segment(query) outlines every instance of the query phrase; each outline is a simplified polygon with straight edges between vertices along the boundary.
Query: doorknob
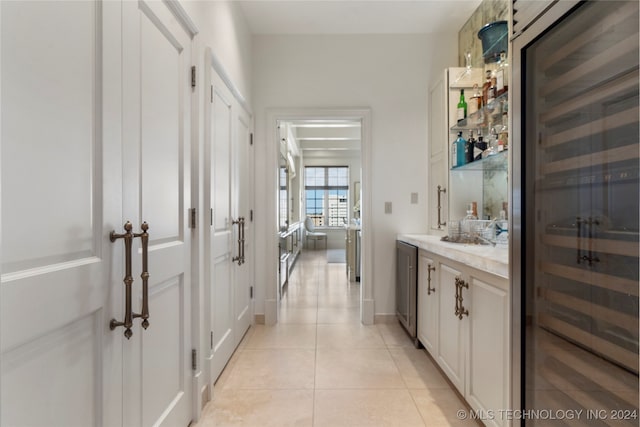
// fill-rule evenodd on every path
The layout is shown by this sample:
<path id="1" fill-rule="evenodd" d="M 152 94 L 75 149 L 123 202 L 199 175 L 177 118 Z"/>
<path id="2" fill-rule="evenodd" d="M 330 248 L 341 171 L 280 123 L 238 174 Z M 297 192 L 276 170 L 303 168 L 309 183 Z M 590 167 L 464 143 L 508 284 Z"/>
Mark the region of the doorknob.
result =
<path id="1" fill-rule="evenodd" d="M 111 318 L 110 325 L 110 329 L 113 330 L 120 326 L 125 327 L 124 336 L 129 340 L 133 334 L 131 328 L 133 324 L 133 319 L 138 317 L 142 318 L 142 328 L 147 329 L 149 325 L 148 288 L 148 280 L 149 276 L 148 267 L 148 240 L 149 236 L 148 232 L 149 226 L 145 221 L 141 226 L 142 233 L 132 233 L 132 225 L 128 220 L 124 225 L 125 233 L 119 234 L 114 231 L 110 232 L 110 241 L 114 242 L 119 239 L 124 239 L 125 247 L 125 277 L 123 281 L 125 285 L 125 313 L 124 320 L 121 322 Z M 132 285 L 134 281 L 132 274 L 132 247 L 133 239 L 141 237 L 142 249 L 142 271 L 141 275 L 143 291 L 142 310 L 140 314 L 132 312 Z"/>

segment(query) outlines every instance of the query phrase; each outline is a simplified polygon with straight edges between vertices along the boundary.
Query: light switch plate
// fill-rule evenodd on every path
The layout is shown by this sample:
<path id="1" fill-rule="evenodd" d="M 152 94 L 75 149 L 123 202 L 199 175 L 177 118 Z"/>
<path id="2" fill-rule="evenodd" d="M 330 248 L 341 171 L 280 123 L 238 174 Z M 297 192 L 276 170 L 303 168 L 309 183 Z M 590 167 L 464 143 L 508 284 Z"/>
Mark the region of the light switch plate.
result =
<path id="1" fill-rule="evenodd" d="M 391 214 L 392 212 L 392 202 L 385 202 L 385 214 Z"/>
<path id="2" fill-rule="evenodd" d="M 418 194 L 417 192 L 413 192 L 412 194 L 411 192 L 411 204 L 417 204 L 418 202 Z"/>

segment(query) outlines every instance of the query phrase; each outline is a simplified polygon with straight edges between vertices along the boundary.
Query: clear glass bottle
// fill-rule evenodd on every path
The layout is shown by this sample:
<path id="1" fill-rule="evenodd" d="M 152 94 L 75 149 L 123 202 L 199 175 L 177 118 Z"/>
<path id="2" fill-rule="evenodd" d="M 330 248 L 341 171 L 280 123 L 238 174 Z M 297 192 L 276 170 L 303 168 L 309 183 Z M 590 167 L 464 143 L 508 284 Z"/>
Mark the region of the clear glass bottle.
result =
<path id="1" fill-rule="evenodd" d="M 478 111 L 482 108 L 482 96 L 480 92 L 478 84 L 473 84 L 473 94 L 468 105 L 468 116 L 470 116 Z"/>
<path id="2" fill-rule="evenodd" d="M 508 91 L 508 85 L 509 71 L 506 53 L 504 51 L 500 53 L 500 58 L 498 63 L 498 67 L 496 71 L 496 96 L 499 96 Z"/>

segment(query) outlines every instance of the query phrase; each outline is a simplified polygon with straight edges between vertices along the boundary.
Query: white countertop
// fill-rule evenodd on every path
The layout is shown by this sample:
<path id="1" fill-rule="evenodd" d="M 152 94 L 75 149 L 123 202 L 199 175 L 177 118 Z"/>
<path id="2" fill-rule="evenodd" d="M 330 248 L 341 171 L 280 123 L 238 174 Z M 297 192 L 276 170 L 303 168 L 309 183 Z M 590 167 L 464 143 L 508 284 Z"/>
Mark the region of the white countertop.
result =
<path id="1" fill-rule="evenodd" d="M 508 266 L 509 252 L 507 246 L 498 246 L 494 247 L 487 245 L 477 245 L 446 242 L 441 241 L 439 236 L 419 234 L 399 234 L 397 239 L 433 253 L 453 260 L 469 266 L 507 279 L 509 275 L 509 264 Z"/>

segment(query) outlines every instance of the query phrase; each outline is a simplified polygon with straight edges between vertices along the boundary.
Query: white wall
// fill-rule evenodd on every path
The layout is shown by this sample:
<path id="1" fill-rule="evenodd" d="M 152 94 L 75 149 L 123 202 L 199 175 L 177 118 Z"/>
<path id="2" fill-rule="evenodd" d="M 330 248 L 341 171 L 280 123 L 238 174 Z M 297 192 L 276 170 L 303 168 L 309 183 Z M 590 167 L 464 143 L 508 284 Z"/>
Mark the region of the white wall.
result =
<path id="1" fill-rule="evenodd" d="M 275 247 L 271 247 L 271 235 L 276 231 L 275 218 L 275 181 L 266 177 L 275 176 L 271 159 L 267 158 L 266 144 L 276 144 L 274 138 L 268 135 L 266 117 L 268 108 L 370 108 L 372 113 L 373 263 L 373 292 L 376 314 L 394 314 L 395 236 L 399 233 L 425 233 L 427 229 L 427 97 L 429 84 L 445 66 L 455 65 L 457 52 L 457 32 L 437 35 L 361 35 L 255 36 L 253 40 L 253 91 L 256 137 L 256 232 L 257 253 L 264 255 L 257 259 L 256 272 L 257 287 L 256 314 L 264 310 L 265 286 L 275 286 L 276 277 L 267 276 L 267 263 L 277 259 Z M 393 202 L 393 214 L 384 214 L 385 201 Z M 411 192 L 419 193 L 419 204 L 410 204 Z"/>

